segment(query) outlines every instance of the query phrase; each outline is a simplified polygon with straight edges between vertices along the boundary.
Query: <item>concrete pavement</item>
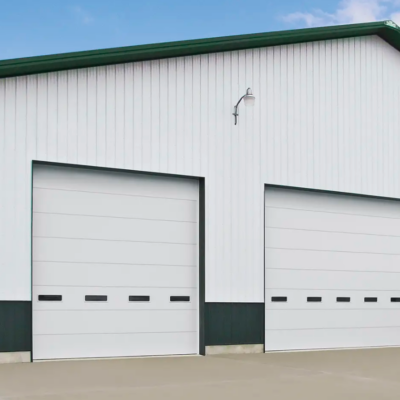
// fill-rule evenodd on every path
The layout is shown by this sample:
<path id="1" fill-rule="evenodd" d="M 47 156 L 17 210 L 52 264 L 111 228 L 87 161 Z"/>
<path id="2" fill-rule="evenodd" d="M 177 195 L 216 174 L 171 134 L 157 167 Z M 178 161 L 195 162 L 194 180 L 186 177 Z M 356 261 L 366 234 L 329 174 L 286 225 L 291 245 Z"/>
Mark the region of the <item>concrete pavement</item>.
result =
<path id="1" fill-rule="evenodd" d="M 174 400 L 221 399 L 320 400 L 369 400 L 400 399 L 400 348 L 387 348 L 383 349 L 259 354 L 193 357 L 137 358 L 128 359 L 68 361 L 0 365 L 0 400 L 28 400 L 102 400 L 153 399 Z"/>

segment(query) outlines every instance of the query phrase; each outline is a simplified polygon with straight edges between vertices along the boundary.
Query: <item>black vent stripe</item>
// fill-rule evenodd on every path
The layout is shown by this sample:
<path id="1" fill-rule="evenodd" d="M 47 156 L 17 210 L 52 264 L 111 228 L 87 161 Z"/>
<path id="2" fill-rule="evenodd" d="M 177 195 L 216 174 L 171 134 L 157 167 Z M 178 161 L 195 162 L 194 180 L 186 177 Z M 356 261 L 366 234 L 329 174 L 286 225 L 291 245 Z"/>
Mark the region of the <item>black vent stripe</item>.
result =
<path id="1" fill-rule="evenodd" d="M 351 298 L 349 297 L 337 297 L 336 300 L 338 302 L 350 302 L 351 300 Z"/>
<path id="2" fill-rule="evenodd" d="M 62 301 L 62 295 L 39 295 L 38 298 L 39 301 Z"/>
<path id="3" fill-rule="evenodd" d="M 107 295 L 85 295 L 85 301 L 94 301 L 94 302 L 98 301 L 100 302 L 107 301 Z"/>
<path id="4" fill-rule="evenodd" d="M 150 300 L 150 296 L 144 295 L 131 295 L 133 296 L 129 296 L 129 301 L 132 302 L 149 302 Z"/>
<path id="5" fill-rule="evenodd" d="M 391 300 L 391 302 L 400 302 L 400 297 L 392 297 Z"/>
<path id="6" fill-rule="evenodd" d="M 170 301 L 173 302 L 189 302 L 190 300 L 190 296 L 170 296 Z"/>
<path id="7" fill-rule="evenodd" d="M 376 297 L 365 297 L 364 300 L 364 302 L 377 302 L 378 300 L 378 298 Z"/>
<path id="8" fill-rule="evenodd" d="M 322 297 L 307 297 L 307 302 L 322 302 Z"/>
<path id="9" fill-rule="evenodd" d="M 272 298 L 271 296 L 271 301 L 274 302 L 287 302 L 287 297 L 283 296 L 273 296 Z"/>

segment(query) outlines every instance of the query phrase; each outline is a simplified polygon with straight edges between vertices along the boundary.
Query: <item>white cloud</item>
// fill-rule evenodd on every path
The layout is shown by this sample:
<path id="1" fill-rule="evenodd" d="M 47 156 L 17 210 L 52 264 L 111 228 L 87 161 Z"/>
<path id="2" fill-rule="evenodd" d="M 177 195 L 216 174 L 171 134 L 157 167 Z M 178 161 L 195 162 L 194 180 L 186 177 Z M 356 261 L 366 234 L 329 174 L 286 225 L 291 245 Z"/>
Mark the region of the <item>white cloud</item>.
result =
<path id="1" fill-rule="evenodd" d="M 396 24 L 400 25 L 400 11 L 396 12 L 395 12 L 391 14 L 390 19 L 396 23 Z"/>
<path id="2" fill-rule="evenodd" d="M 81 7 L 80 6 L 76 6 L 72 8 L 72 11 L 77 19 L 78 19 L 78 21 L 85 25 L 87 25 L 91 24 L 94 20 L 94 18 L 85 10 Z"/>
<path id="3" fill-rule="evenodd" d="M 378 21 L 391 19 L 400 24 L 400 0 L 343 0 L 338 3 L 337 9 L 332 13 L 328 13 L 320 9 L 316 9 L 309 12 L 294 12 L 287 15 L 282 18 L 287 23 L 304 25 L 308 27 L 347 24 Z"/>
<path id="4" fill-rule="evenodd" d="M 295 23 L 301 21 L 305 23 L 307 27 L 317 26 L 321 26 L 319 25 L 324 24 L 324 20 L 327 19 L 322 15 L 320 10 L 316 10 L 313 14 L 309 12 L 295 12 L 283 17 L 283 21 L 290 23 Z"/>

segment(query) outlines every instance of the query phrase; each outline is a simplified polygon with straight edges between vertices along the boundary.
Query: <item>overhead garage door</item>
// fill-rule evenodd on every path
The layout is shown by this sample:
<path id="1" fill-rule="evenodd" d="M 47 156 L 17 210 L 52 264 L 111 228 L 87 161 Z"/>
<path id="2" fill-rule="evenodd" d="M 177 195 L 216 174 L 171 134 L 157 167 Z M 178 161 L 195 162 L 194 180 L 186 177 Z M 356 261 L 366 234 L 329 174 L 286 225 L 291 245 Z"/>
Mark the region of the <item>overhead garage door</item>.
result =
<path id="1" fill-rule="evenodd" d="M 198 272 L 198 184 L 195 180 L 96 170 L 35 165 L 33 178 L 33 359 L 40 359 L 132 356 L 198 353 Z"/>
<path id="2" fill-rule="evenodd" d="M 265 198 L 265 302 L 266 306 L 265 327 L 265 349 L 272 350 L 361 347 L 400 345 L 400 202 L 363 197 L 316 192 L 275 188 L 267 188 Z"/>

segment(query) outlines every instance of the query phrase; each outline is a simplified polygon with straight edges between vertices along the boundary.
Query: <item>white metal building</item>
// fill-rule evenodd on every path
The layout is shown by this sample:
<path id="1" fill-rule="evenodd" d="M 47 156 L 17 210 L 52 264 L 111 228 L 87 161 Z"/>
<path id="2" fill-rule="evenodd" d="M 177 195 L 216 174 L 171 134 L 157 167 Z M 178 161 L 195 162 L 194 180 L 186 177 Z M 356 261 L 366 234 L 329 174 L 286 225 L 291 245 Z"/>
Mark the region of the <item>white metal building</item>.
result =
<path id="1" fill-rule="evenodd" d="M 220 346 L 248 345 L 247 351 L 393 346 L 400 345 L 400 153 L 400 79 L 400 30 L 392 21 L 160 44 L 0 61 L 0 352 L 3 359 L 25 360 L 179 354 L 203 354 L 221 351 Z M 248 87 L 255 97 L 254 107 L 238 106 L 237 126 L 232 111 Z"/>

